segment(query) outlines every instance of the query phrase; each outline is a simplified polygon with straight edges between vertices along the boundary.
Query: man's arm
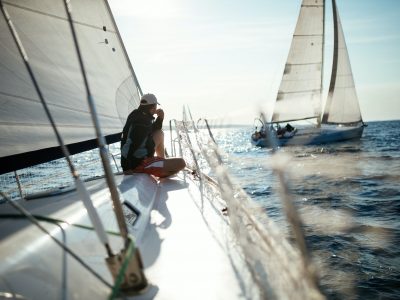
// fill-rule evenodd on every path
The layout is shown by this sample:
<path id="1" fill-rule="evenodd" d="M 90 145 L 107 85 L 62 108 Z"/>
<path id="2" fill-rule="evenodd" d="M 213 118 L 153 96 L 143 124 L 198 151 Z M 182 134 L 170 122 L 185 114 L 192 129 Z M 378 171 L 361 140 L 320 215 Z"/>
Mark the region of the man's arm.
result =
<path id="1" fill-rule="evenodd" d="M 161 109 L 156 110 L 157 118 L 153 124 L 153 131 L 160 130 L 162 129 L 162 125 L 164 117 L 164 111 Z"/>

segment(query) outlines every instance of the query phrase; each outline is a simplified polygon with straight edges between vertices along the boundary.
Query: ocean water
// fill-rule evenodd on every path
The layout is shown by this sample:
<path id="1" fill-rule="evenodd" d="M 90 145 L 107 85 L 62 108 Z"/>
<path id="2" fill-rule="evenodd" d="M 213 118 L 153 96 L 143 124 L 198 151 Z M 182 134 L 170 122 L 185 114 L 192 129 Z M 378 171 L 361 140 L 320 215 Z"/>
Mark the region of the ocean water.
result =
<path id="1" fill-rule="evenodd" d="M 265 213 L 283 227 L 287 227 L 279 195 L 280 182 L 272 168 L 277 162 L 285 175 L 290 189 L 290 194 L 298 209 L 304 224 L 308 248 L 318 269 L 321 280 L 321 287 L 328 299 L 400 299 L 400 120 L 386 122 L 372 122 L 368 124 L 360 141 L 314 146 L 301 146 L 281 148 L 275 156 L 269 149 L 253 147 L 250 142 L 251 127 L 240 127 L 213 130 L 216 141 L 223 150 L 230 172 L 240 186 L 258 203 L 265 209 Z"/>

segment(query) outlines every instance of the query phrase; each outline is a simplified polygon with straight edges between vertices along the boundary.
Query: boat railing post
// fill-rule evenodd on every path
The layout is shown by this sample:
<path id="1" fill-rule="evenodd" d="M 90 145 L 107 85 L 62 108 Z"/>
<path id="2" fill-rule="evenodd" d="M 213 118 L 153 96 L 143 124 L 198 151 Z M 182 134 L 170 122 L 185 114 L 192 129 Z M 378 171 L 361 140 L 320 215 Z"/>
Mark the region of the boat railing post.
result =
<path id="1" fill-rule="evenodd" d="M 14 173 L 15 177 L 19 192 L 21 199 L 24 199 L 24 197 L 21 183 L 17 171 L 14 171 Z"/>
<path id="2" fill-rule="evenodd" d="M 208 120 L 206 119 L 204 119 L 209 135 L 212 140 L 215 144 L 217 144 L 215 140 L 209 125 L 208 122 Z"/>
<path id="3" fill-rule="evenodd" d="M 193 157 L 194 163 L 195 161 L 196 172 L 198 176 L 199 180 L 201 197 L 201 212 L 203 212 L 204 204 L 204 197 L 203 184 L 203 180 L 202 171 L 201 171 L 197 156 L 192 144 L 189 134 L 189 132 L 186 126 L 185 122 L 184 121 L 183 124 L 184 129 L 188 142 L 190 151 Z M 195 130 L 195 126 L 193 121 L 191 121 L 193 125 L 193 126 Z M 194 134 L 198 134 L 196 131 Z"/>
<path id="4" fill-rule="evenodd" d="M 171 154 L 174 158 L 176 155 L 176 153 L 174 143 L 173 135 L 172 126 L 172 121 L 174 120 L 170 120 L 169 122 L 170 138 L 171 150 Z"/>
<path id="5" fill-rule="evenodd" d="M 183 157 L 182 144 L 182 139 L 178 129 L 177 119 L 176 121 L 175 119 L 173 120 L 175 124 L 175 128 L 177 136 L 178 146 L 179 144 L 180 157 Z"/>
<path id="6" fill-rule="evenodd" d="M 114 162 L 114 164 L 116 168 L 118 173 L 120 172 L 118 165 L 116 161 L 115 156 L 110 150 L 110 145 L 108 145 L 108 152 L 112 158 Z"/>

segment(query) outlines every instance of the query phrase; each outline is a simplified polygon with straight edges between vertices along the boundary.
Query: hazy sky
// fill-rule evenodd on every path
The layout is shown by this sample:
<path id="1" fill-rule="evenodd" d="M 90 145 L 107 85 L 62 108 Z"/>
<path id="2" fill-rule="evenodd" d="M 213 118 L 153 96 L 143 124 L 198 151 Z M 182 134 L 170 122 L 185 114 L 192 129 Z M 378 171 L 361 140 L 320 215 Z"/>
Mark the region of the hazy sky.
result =
<path id="1" fill-rule="evenodd" d="M 180 119 L 183 105 L 188 105 L 194 118 L 218 119 L 221 124 L 235 123 L 252 124 L 260 110 L 270 110 L 278 89 L 300 7 L 301 0 L 245 0 L 110 0 L 110 4 L 130 58 L 143 91 L 156 94 L 169 119 L 174 118 Z M 400 119 L 400 0 L 337 0 L 338 7 L 346 39 L 364 121 Z M 328 2 L 326 32 L 329 38 L 332 33 L 330 0 Z M 326 40 L 327 46 L 332 46 L 332 41 Z M 328 86 L 328 75 L 324 86 Z M 332 50 L 327 50 L 327 58 Z"/>

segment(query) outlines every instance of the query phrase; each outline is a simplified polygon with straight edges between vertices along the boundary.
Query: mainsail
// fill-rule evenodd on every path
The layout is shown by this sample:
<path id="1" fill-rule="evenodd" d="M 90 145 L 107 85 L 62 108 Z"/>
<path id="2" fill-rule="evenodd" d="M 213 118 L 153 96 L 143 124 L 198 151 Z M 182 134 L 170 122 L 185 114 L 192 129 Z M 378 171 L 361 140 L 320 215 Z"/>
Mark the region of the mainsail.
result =
<path id="1" fill-rule="evenodd" d="M 276 100 L 272 122 L 279 122 L 320 117 L 321 112 L 322 67 L 323 61 L 324 23 L 324 0 L 303 0 L 295 31 Z"/>
<path id="2" fill-rule="evenodd" d="M 334 21 L 334 49 L 332 73 L 328 96 L 322 120 L 322 123 L 345 124 L 352 124 L 362 122 L 362 118 L 352 72 L 350 62 L 343 31 L 338 11 L 336 5 L 335 0 L 333 0 L 332 5 Z"/>
<path id="3" fill-rule="evenodd" d="M 87 102 L 87 97 L 63 1 L 15 1 L 1 1 L 9 14 L 23 45 L 40 88 L 66 144 L 70 146 L 71 154 L 96 147 L 95 134 Z M 109 142 L 117 141 L 127 114 L 139 103 L 139 86 L 121 41 L 108 5 L 106 1 L 97 1 L 79 0 L 72 3 L 74 22 L 82 54 L 100 122 L 102 133 L 107 137 Z M 0 136 L 0 174 L 62 156 L 50 124 L 18 50 L 7 26 L 6 20 L 0 16 Z"/>

